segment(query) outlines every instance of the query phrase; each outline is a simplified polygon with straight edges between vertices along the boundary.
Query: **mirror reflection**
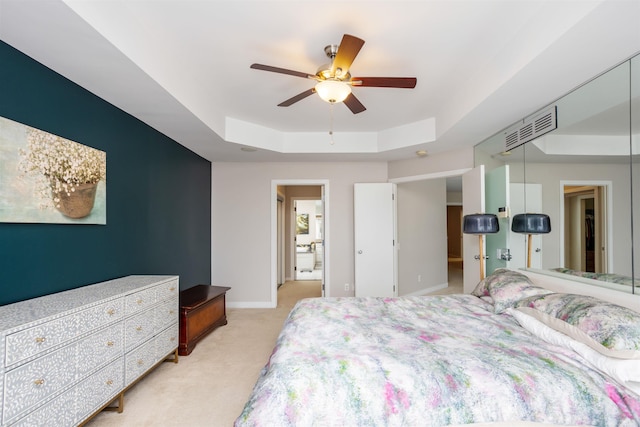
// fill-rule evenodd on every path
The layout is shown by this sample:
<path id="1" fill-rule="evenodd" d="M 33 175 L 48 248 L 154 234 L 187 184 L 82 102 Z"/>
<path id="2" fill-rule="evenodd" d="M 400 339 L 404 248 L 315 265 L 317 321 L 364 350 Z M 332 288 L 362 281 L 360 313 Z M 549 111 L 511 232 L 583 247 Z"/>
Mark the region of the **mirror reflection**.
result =
<path id="1" fill-rule="evenodd" d="M 639 285 L 640 263 L 640 164 L 640 56 L 636 56 L 583 85 L 557 101 L 477 145 L 475 149 L 475 164 L 485 164 L 486 212 L 500 216 L 500 234 L 487 236 L 487 271 L 501 267 L 526 268 L 527 262 L 535 269 L 551 274 L 569 274 L 573 279 L 626 292 L 634 292 L 634 282 Z M 551 231 L 547 234 L 513 233 L 510 226 L 513 216 L 521 213 L 545 213 L 551 218 Z M 550 116 L 554 124 L 545 131 L 512 145 L 514 135 L 524 135 Z"/>

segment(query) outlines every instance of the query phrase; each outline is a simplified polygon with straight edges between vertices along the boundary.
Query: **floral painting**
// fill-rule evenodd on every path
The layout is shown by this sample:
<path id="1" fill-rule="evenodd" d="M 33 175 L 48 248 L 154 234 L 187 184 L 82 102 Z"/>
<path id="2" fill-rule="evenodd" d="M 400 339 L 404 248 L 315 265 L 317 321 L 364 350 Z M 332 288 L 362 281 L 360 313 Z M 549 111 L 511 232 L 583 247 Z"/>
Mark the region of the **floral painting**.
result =
<path id="1" fill-rule="evenodd" d="M 0 118 L 0 222 L 61 223 L 106 224 L 106 153 L 90 147 L 32 127 L 4 118 Z"/>

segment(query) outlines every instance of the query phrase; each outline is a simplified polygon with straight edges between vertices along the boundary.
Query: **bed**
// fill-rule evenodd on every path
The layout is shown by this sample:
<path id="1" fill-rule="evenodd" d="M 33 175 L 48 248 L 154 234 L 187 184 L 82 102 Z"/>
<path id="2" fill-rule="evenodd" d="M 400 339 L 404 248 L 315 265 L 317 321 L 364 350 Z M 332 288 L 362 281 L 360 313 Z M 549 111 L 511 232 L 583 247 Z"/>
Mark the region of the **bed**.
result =
<path id="1" fill-rule="evenodd" d="M 433 426 L 483 424 L 512 426 L 533 423 L 559 425 L 640 426 L 640 314 L 631 309 L 589 296 L 554 291 L 535 284 L 522 273 L 506 269 L 496 271 L 479 284 L 471 295 L 382 298 L 313 298 L 299 301 L 287 318 L 272 354 L 235 425 L 240 426 Z"/>

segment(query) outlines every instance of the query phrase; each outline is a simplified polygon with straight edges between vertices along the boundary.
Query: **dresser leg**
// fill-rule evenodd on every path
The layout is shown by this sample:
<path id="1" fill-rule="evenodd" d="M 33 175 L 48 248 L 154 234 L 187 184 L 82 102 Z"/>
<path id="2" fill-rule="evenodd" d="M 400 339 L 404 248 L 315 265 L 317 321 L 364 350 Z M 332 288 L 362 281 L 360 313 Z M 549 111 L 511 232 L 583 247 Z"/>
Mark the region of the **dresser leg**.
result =
<path id="1" fill-rule="evenodd" d="M 176 348 L 173 353 L 168 355 L 163 361 L 164 362 L 172 362 L 176 364 L 178 363 L 179 357 L 178 348 Z"/>
<path id="2" fill-rule="evenodd" d="M 117 411 L 118 413 L 122 413 L 124 409 L 124 392 L 123 392 L 119 394 L 117 398 L 118 402 L 117 406 L 109 406 L 104 408 L 103 410 L 106 411 Z"/>

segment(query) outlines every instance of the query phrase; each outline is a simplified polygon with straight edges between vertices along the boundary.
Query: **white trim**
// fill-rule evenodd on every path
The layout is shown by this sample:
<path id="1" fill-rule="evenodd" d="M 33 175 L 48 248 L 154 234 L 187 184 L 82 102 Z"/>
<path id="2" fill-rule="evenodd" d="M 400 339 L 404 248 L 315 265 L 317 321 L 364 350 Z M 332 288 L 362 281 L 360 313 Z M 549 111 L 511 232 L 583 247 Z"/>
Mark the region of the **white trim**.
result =
<path id="1" fill-rule="evenodd" d="M 448 283 L 449 282 L 430 286 L 414 292 L 407 294 L 403 294 L 402 297 L 418 296 L 422 296 L 444 289 L 448 288 Z"/>
<path id="2" fill-rule="evenodd" d="M 606 213 L 607 219 L 606 223 L 607 231 L 607 272 L 614 271 L 613 246 L 613 182 L 606 180 L 560 180 L 560 201 L 559 205 L 560 209 L 559 216 L 559 260 L 560 266 L 565 266 L 564 252 L 565 254 L 564 229 L 564 188 L 566 185 L 573 186 L 587 185 L 588 186 L 602 186 L 606 188 Z"/>
<path id="3" fill-rule="evenodd" d="M 272 309 L 276 307 L 270 302 L 232 302 L 226 301 L 226 308 L 233 309 L 239 308 L 240 309 L 253 308 L 257 308 L 261 309 L 266 308 Z"/>
<path id="4" fill-rule="evenodd" d="M 253 306 L 254 303 L 241 303 L 242 307 L 236 308 L 273 308 L 277 307 L 277 194 L 277 186 L 320 186 L 324 187 L 324 208 L 325 212 L 324 223 L 324 264 L 323 262 L 324 273 L 325 297 L 330 297 L 330 257 L 326 255 L 330 254 L 330 213 L 329 204 L 330 200 L 329 193 L 329 180 L 293 179 L 275 179 L 271 181 L 271 252 L 270 256 L 271 276 L 271 294 L 270 305 L 267 307 L 261 307 Z"/>
<path id="5" fill-rule="evenodd" d="M 461 169 L 425 174 L 389 179 L 388 182 L 393 183 L 402 183 L 433 179 L 460 176 L 467 172 L 473 168 L 465 168 Z"/>
<path id="6" fill-rule="evenodd" d="M 213 164 L 214 163 L 210 162 L 210 168 L 209 172 L 210 176 L 210 216 L 209 220 L 210 224 L 210 276 L 209 280 L 212 283 L 215 276 L 214 271 L 215 266 L 213 242 L 215 242 L 214 233 L 215 228 L 214 225 L 214 200 L 215 198 L 213 193 L 214 189 L 214 177 Z"/>

